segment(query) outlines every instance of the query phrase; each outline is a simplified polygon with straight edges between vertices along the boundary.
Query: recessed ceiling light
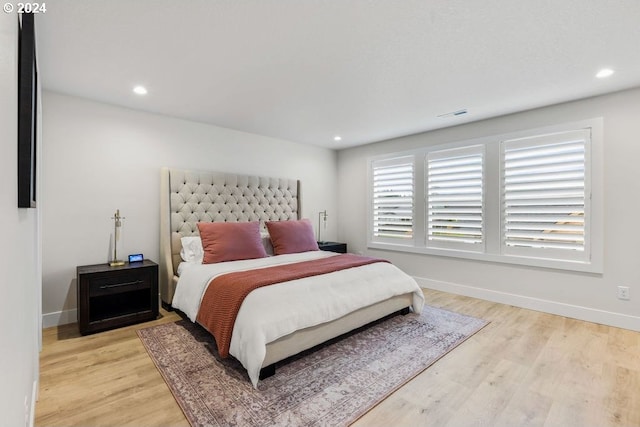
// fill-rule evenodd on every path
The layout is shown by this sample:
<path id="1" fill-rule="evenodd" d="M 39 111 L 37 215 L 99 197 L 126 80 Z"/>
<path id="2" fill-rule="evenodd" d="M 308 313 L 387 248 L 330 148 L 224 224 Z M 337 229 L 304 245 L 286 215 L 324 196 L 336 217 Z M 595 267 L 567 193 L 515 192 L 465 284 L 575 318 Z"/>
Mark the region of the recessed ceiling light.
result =
<path id="1" fill-rule="evenodd" d="M 611 76 L 613 73 L 614 75 L 614 70 L 607 68 L 603 69 L 601 69 L 596 75 L 597 78 L 605 78 Z"/>
<path id="2" fill-rule="evenodd" d="M 138 85 L 133 88 L 133 92 L 139 95 L 145 95 L 148 93 L 147 89 L 143 86 Z"/>
<path id="3" fill-rule="evenodd" d="M 341 136 L 336 136 L 332 139 L 337 142 L 342 140 Z"/>

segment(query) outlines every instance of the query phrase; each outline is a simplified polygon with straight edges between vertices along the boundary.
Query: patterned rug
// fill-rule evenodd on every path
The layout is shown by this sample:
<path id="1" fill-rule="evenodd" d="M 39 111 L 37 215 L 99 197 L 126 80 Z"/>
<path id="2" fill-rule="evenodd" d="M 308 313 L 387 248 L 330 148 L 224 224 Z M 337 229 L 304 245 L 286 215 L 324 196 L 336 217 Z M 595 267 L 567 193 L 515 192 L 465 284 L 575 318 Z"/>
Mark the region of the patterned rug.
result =
<path id="1" fill-rule="evenodd" d="M 213 339 L 204 329 L 186 320 L 156 326 L 137 331 L 140 338 L 192 426 L 343 426 L 352 423 L 374 406 L 486 325 L 486 321 L 425 305 L 422 315 L 412 314 L 395 316 L 358 330 L 344 337 L 278 364 L 275 375 L 259 382 L 257 390 L 253 388 L 245 371 L 234 358 L 219 359 Z"/>

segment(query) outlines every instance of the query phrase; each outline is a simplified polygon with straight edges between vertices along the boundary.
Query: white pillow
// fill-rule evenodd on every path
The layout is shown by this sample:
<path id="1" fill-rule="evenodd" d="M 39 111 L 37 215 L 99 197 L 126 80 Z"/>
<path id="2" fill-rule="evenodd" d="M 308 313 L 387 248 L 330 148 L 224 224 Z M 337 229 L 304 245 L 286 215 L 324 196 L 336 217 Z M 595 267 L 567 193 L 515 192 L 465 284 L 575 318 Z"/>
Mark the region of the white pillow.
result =
<path id="1" fill-rule="evenodd" d="M 202 243 L 200 236 L 188 236 L 181 238 L 182 248 L 180 252 L 181 257 L 185 262 L 202 264 L 204 253 Z"/>
<path id="2" fill-rule="evenodd" d="M 274 255 L 274 250 L 270 237 L 269 233 L 266 231 L 262 231 L 260 232 L 261 236 L 263 245 L 267 254 L 267 255 L 271 256 Z"/>

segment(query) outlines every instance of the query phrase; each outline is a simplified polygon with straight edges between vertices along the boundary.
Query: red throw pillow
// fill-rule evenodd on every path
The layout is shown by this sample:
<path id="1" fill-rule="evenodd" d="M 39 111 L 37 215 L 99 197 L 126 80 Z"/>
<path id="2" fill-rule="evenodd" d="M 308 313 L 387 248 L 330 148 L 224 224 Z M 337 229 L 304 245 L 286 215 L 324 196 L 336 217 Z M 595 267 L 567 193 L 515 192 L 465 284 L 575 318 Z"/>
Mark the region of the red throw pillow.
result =
<path id="1" fill-rule="evenodd" d="M 207 264 L 228 261 L 262 258 L 267 257 L 260 234 L 259 222 L 254 221 L 252 222 L 225 222 L 197 223 L 204 251 L 203 264 Z"/>
<path id="2" fill-rule="evenodd" d="M 311 222 L 307 219 L 300 220 L 278 221 L 265 223 L 269 232 L 275 255 L 304 252 L 309 251 L 315 251 L 319 250 Z"/>

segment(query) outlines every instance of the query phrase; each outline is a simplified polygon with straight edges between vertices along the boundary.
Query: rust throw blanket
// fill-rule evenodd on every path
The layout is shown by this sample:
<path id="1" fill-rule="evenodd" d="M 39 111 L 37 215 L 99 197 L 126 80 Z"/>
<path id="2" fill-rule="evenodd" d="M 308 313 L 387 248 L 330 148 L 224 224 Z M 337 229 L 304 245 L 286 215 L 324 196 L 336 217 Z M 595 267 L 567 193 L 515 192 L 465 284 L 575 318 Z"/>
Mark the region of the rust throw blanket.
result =
<path id="1" fill-rule="evenodd" d="M 289 264 L 223 274 L 213 279 L 205 291 L 197 316 L 197 321 L 209 331 L 215 338 L 219 353 L 221 357 L 228 357 L 232 332 L 237 315 L 244 298 L 253 290 L 263 286 L 319 275 L 379 262 L 389 262 L 385 260 L 349 254 L 344 254 L 326 258 Z"/>

